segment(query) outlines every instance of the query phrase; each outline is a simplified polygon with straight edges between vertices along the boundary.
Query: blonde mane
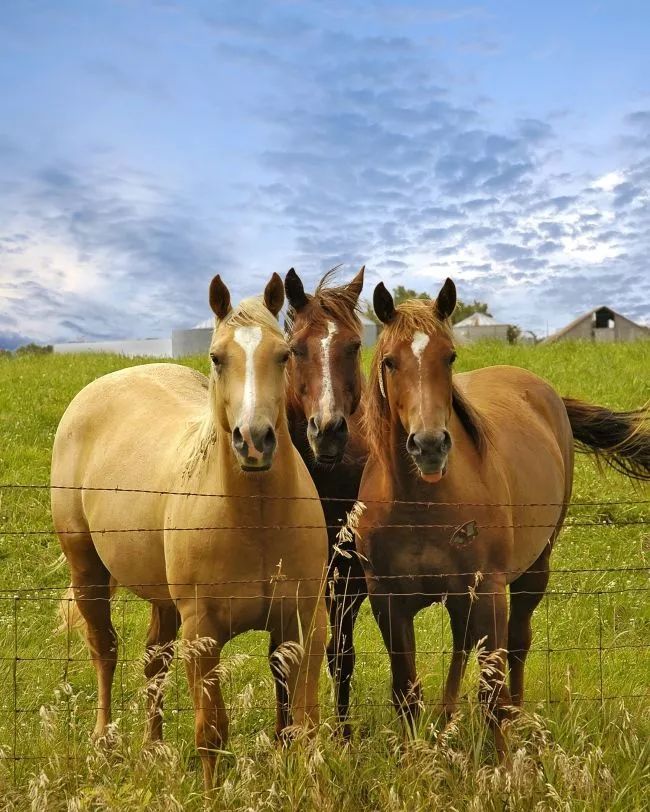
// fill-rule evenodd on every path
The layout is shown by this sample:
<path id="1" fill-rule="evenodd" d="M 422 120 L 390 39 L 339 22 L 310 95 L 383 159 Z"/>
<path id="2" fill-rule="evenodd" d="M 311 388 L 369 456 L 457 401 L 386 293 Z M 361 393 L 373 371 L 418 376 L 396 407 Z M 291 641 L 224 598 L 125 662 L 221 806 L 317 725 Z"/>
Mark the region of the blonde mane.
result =
<path id="1" fill-rule="evenodd" d="M 205 459 L 210 448 L 216 440 L 217 430 L 214 412 L 214 396 L 217 383 L 214 375 L 210 371 L 206 406 L 204 413 L 190 422 L 183 437 L 182 446 L 187 445 L 187 454 L 183 468 L 183 479 L 188 479 L 193 473 L 199 463 Z M 220 321 L 216 316 L 211 345 L 214 341 L 215 335 L 222 326 L 234 327 L 259 326 L 270 331 L 277 336 L 285 340 L 283 332 L 277 320 L 265 305 L 263 296 L 245 298 Z"/>
<path id="2" fill-rule="evenodd" d="M 395 315 L 389 324 L 385 325 L 378 339 L 370 369 L 364 417 L 364 428 L 371 455 L 380 461 L 386 459 L 390 429 L 390 411 L 388 402 L 382 393 L 382 362 L 387 344 L 391 341 L 411 340 L 417 330 L 429 335 L 441 333 L 448 337 L 453 343 L 453 333 L 450 321 L 438 318 L 431 300 L 413 299 L 404 302 L 396 307 Z M 482 417 L 452 382 L 452 407 L 479 452 L 484 453 L 487 437 L 486 425 Z"/>

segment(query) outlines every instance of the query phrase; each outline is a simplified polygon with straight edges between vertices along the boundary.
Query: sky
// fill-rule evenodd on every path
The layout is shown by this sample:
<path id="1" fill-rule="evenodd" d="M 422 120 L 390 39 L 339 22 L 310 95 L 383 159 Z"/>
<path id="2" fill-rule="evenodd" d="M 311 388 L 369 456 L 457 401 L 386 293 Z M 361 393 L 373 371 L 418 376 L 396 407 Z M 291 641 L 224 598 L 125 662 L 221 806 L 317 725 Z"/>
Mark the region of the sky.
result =
<path id="1" fill-rule="evenodd" d="M 271 274 L 295 267 L 310 291 L 324 271 L 340 263 L 343 281 L 366 264 L 365 299 L 379 280 L 435 294 L 447 275 L 455 280 L 460 299 L 486 301 L 495 317 L 545 336 L 596 305 L 605 304 L 637 321 L 650 324 L 650 5 L 647 0 L 444 3 L 412 0 L 241 0 L 228 2 L 117 0 L 2 0 L 0 18 L 0 348 L 36 342 L 168 336 L 172 328 L 192 326 L 210 316 L 206 295 L 212 275 L 220 273 L 235 299 L 260 292 Z"/>

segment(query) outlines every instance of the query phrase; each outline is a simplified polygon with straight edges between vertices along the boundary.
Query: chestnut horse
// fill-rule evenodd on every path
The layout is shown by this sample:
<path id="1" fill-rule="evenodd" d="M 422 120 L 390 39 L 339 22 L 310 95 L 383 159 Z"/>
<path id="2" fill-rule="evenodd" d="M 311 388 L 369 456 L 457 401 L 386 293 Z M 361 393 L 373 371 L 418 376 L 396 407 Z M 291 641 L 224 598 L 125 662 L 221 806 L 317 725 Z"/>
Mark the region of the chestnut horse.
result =
<path id="1" fill-rule="evenodd" d="M 271 663 L 274 678 L 284 677 L 294 724 L 314 727 L 318 721 L 318 679 L 325 648 L 326 618 L 323 591 L 328 556 L 324 516 L 313 482 L 290 438 L 285 409 L 285 370 L 290 352 L 276 318 L 285 297 L 281 278 L 275 273 L 262 296 L 246 300 L 233 310 L 228 290 L 217 275 L 210 285 L 210 303 L 216 317 L 211 346 L 212 370 L 209 378 L 178 364 L 152 364 L 125 369 L 95 380 L 74 398 L 58 426 L 52 457 L 52 482 L 67 489 L 52 489 L 53 522 L 71 570 L 71 593 L 84 623 L 98 682 L 98 708 L 95 736 L 103 736 L 111 717 L 111 686 L 117 659 L 117 637 L 111 621 L 110 592 L 116 582 L 152 603 L 152 619 L 147 642 L 150 657 L 145 669 L 150 680 L 162 684 L 179 622 L 188 645 L 187 673 L 195 708 L 196 742 L 202 759 L 205 785 L 212 785 L 216 753 L 227 744 L 228 720 L 219 684 L 219 658 L 222 647 L 231 638 L 249 629 L 269 630 L 275 658 Z M 161 691 L 149 690 L 148 738 L 161 737 Z M 278 718 L 288 720 L 287 709 L 278 707 Z"/>
<path id="2" fill-rule="evenodd" d="M 470 648 L 478 645 L 482 671 L 479 699 L 485 704 L 499 755 L 506 753 L 500 723 L 509 706 L 522 704 L 525 660 L 531 643 L 531 617 L 547 588 L 550 552 L 564 520 L 572 489 L 574 442 L 600 455 L 624 473 L 642 479 L 650 479 L 650 436 L 644 427 L 645 412 L 613 413 L 604 408 L 561 398 L 547 382 L 523 369 L 499 365 L 451 376 L 455 355 L 450 317 L 457 301 L 454 284 L 448 278 L 435 301 L 411 300 L 396 307 L 390 294 L 381 283 L 374 292 L 374 311 L 385 325 L 377 346 L 370 377 L 365 419 L 370 449 L 358 499 L 367 506 L 358 527 L 357 546 L 363 557 L 371 605 L 391 660 L 393 701 L 404 722 L 412 726 L 421 705 L 421 690 L 415 667 L 414 615 L 435 601 L 445 601 L 453 637 L 453 654 L 443 696 L 444 711 L 453 713 Z M 510 691 L 504 681 L 506 656 L 509 664 Z M 508 617 L 506 587 L 510 588 L 510 612 Z"/>
<path id="3" fill-rule="evenodd" d="M 364 574 L 353 545 L 337 540 L 337 534 L 356 500 L 367 451 L 361 425 L 364 412 L 362 398 L 364 387 L 360 359 L 362 325 L 357 314 L 358 301 L 363 285 L 364 267 L 349 284 L 337 287 L 331 285 L 332 272 L 325 275 L 313 295 L 306 294 L 301 280 L 292 268 L 285 278 L 285 289 L 290 307 L 287 316 L 286 326 L 289 334 L 291 357 L 288 369 L 288 417 L 291 436 L 312 476 L 321 499 L 328 527 L 329 549 L 329 584 L 326 596 L 330 618 L 331 636 L 327 649 L 330 672 L 334 681 L 338 719 L 343 735 L 349 737 L 348 715 L 351 679 L 355 661 L 353 630 L 359 609 L 366 595 Z"/>

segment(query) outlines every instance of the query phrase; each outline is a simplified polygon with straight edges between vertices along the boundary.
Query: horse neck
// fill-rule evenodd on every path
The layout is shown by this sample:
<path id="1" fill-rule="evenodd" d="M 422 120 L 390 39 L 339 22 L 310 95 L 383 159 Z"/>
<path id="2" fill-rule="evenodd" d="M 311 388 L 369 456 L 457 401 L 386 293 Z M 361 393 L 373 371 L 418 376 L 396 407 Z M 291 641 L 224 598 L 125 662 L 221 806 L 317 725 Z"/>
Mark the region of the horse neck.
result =
<path id="1" fill-rule="evenodd" d="M 287 384 L 286 419 L 289 433 L 293 443 L 307 464 L 310 456 L 307 438 L 307 420 L 300 400 L 296 397 L 290 382 Z"/>
<path id="2" fill-rule="evenodd" d="M 365 396 L 366 386 L 365 381 L 362 377 L 360 399 L 356 410 L 349 420 L 350 440 L 350 455 L 356 460 L 365 462 L 368 455 L 368 445 L 366 439 L 364 426 L 365 408 Z"/>

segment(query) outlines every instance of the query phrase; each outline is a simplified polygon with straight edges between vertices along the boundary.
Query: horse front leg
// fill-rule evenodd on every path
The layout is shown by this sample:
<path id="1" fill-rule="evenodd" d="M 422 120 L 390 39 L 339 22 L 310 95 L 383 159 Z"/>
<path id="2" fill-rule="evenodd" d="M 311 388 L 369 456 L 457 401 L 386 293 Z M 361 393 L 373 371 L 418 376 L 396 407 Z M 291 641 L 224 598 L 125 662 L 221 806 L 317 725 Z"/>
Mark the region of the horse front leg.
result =
<path id="1" fill-rule="evenodd" d="M 349 712 L 351 681 L 355 665 L 354 628 L 360 607 L 366 596 L 365 578 L 361 577 L 349 579 L 341 578 L 335 583 L 334 592 L 329 601 L 329 608 L 331 635 L 327 648 L 328 665 L 334 685 L 338 729 L 345 740 L 351 739 L 351 728 L 348 722 Z"/>
<path id="2" fill-rule="evenodd" d="M 485 708 L 489 725 L 493 731 L 496 750 L 500 761 L 508 761 L 506 741 L 502 729 L 502 722 L 510 716 L 512 704 L 510 695 L 505 679 L 508 633 L 507 603 L 505 581 L 483 581 L 479 591 L 473 597 L 474 602 L 471 609 L 470 626 L 473 642 L 478 648 L 478 655 L 480 670 L 479 700 Z"/>
<path id="3" fill-rule="evenodd" d="M 216 620 L 217 608 L 204 599 L 193 600 L 179 602 L 185 646 L 184 656 L 190 690 L 195 711 L 195 736 L 196 746 L 202 762 L 205 790 L 212 790 L 218 753 L 226 746 L 228 738 L 228 718 L 220 686 L 219 663 L 222 644 L 226 636 Z"/>
<path id="4" fill-rule="evenodd" d="M 471 604 L 469 595 L 448 597 L 446 607 L 449 615 L 453 642 L 453 651 L 444 689 L 443 702 L 443 709 L 447 722 L 456 710 L 459 691 L 466 668 L 469 655 L 472 645 L 469 624 Z"/>
<path id="5" fill-rule="evenodd" d="M 319 708 L 319 682 L 321 668 L 325 652 L 327 616 L 324 598 L 319 586 L 319 594 L 313 596 L 297 597 L 295 611 L 288 613 L 285 607 L 282 640 L 274 655 L 278 660 L 288 692 L 289 705 L 285 720 L 313 735 L 320 719 Z M 281 738 L 284 738 L 283 731 L 279 731 Z"/>
<path id="6" fill-rule="evenodd" d="M 381 596 L 371 595 L 371 603 L 374 615 L 380 629 L 382 637 L 390 658 L 392 678 L 392 698 L 395 708 L 409 736 L 415 734 L 417 721 L 421 710 L 422 700 L 421 686 L 416 671 L 416 648 L 412 609 L 398 596 L 389 594 Z"/>

